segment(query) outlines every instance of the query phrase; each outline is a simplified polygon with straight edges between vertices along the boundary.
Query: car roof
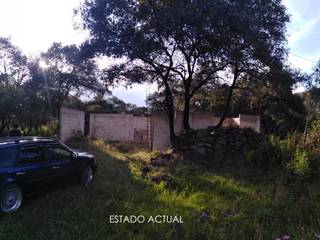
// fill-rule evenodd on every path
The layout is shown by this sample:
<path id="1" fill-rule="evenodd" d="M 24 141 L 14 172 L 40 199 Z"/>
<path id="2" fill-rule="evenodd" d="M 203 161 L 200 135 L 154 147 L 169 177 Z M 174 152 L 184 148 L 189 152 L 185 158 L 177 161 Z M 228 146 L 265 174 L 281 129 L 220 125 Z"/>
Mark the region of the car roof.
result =
<path id="1" fill-rule="evenodd" d="M 30 136 L 26 136 L 28 137 L 4 137 L 0 138 L 0 148 L 4 147 L 13 146 L 18 146 L 24 144 L 32 143 L 47 142 L 57 142 L 57 140 L 44 137 Z"/>

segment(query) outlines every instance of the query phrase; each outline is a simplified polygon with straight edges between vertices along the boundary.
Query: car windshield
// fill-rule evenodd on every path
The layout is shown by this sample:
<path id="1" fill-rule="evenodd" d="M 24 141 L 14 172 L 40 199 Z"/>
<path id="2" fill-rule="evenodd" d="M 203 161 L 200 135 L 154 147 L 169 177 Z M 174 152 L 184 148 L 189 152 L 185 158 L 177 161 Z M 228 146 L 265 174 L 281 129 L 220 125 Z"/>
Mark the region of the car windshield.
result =
<path id="1" fill-rule="evenodd" d="M 59 141 L 60 144 L 69 150 L 74 153 L 75 152 L 77 151 L 73 149 L 68 146 L 62 142 Z"/>
<path id="2" fill-rule="evenodd" d="M 0 148 L 0 168 L 5 167 L 12 166 L 13 163 L 16 155 L 16 148 L 12 147 L 8 148 Z"/>

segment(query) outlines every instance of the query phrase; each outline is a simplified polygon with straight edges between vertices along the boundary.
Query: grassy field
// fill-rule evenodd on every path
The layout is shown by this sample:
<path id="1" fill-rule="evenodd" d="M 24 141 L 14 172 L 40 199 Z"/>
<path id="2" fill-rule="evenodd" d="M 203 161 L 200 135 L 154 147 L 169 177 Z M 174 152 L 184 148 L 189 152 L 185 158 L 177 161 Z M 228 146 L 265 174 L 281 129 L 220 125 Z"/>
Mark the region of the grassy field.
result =
<path id="1" fill-rule="evenodd" d="M 77 144 L 80 148 L 93 152 L 98 160 L 99 168 L 93 185 L 86 189 L 76 184 L 70 184 L 59 189 L 28 199 L 20 211 L 6 215 L 0 215 L 0 239 L 12 240 L 29 239 L 35 240 L 49 239 L 54 240 L 67 239 L 87 240 L 96 239 L 234 239 L 320 239 L 316 234 L 320 234 L 320 184 L 296 187 L 281 185 L 281 177 L 271 176 L 248 179 L 232 173 L 223 171 L 217 172 L 204 169 L 198 166 L 189 166 L 180 164 L 175 171 L 170 173 L 177 183 L 175 188 L 170 188 L 164 183 L 156 184 L 141 176 L 141 168 L 148 160 L 151 154 L 142 151 L 133 153 L 98 140 L 87 144 Z M 180 224 L 128 224 L 110 224 L 109 215 L 120 215 L 144 215 L 145 217 L 159 215 L 181 215 L 184 223 Z"/>

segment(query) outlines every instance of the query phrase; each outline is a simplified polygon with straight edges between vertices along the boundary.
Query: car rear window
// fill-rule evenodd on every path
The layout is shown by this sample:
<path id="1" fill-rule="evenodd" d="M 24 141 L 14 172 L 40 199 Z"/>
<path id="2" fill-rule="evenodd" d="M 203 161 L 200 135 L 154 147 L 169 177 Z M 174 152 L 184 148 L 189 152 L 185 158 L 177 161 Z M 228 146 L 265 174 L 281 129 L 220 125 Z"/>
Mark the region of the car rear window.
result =
<path id="1" fill-rule="evenodd" d="M 16 155 L 16 149 L 15 147 L 12 147 L 8 148 L 1 148 L 0 151 L 0 168 L 5 167 L 12 166 L 14 162 Z"/>

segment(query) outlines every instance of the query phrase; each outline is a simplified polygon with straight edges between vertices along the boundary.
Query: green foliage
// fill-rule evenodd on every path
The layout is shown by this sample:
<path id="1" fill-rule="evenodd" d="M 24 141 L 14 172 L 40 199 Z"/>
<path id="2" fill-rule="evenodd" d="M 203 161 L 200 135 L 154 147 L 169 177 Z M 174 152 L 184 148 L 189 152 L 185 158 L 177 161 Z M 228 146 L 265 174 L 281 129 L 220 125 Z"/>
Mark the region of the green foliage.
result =
<path id="1" fill-rule="evenodd" d="M 42 136 L 51 137 L 58 134 L 58 121 L 56 120 L 52 120 L 43 125 L 41 125 L 37 131 L 32 132 L 33 135 L 37 135 Z"/>
<path id="2" fill-rule="evenodd" d="M 256 149 L 247 152 L 245 158 L 252 170 L 256 171 L 263 170 L 277 171 L 280 170 L 280 174 L 287 175 L 287 181 L 292 182 L 303 180 L 316 180 L 319 176 L 319 157 L 318 155 L 303 147 L 303 136 L 301 133 L 293 132 L 284 139 L 281 139 L 273 134 L 269 136 L 266 142 L 259 144 Z"/>
<path id="3" fill-rule="evenodd" d="M 82 132 L 76 132 L 74 135 L 66 140 L 66 144 L 76 148 L 76 149 L 81 148 L 82 148 L 88 144 L 89 143 L 89 139 L 87 137 L 83 136 Z"/>
<path id="4" fill-rule="evenodd" d="M 281 162 L 282 166 L 286 166 L 287 163 L 291 161 L 293 155 L 297 147 L 300 147 L 301 144 L 302 134 L 301 134 L 297 132 L 293 132 L 293 133 L 288 134 L 286 138 L 282 139 L 279 137 L 274 135 L 270 135 L 269 138 L 269 142 L 280 149 L 281 155 Z"/>
<path id="5" fill-rule="evenodd" d="M 87 112 L 102 113 L 123 113 L 132 114 L 137 116 L 142 115 L 144 115 L 148 113 L 148 109 L 145 107 L 139 107 L 134 104 L 126 103 L 122 100 L 116 97 L 117 96 L 113 96 L 108 98 L 103 98 L 97 97 L 92 100 L 88 101 L 84 103 L 84 110 L 89 111 Z"/>
<path id="6" fill-rule="evenodd" d="M 11 85 L 16 87 L 20 86 L 27 80 L 28 74 L 28 60 L 26 56 L 21 52 L 21 50 L 12 44 L 9 38 L 0 37 L 0 85 L 5 84 L 6 86 Z"/>
<path id="7" fill-rule="evenodd" d="M 9 39 L 0 37 L 0 136 L 7 136 L 12 124 L 17 124 L 24 135 L 51 135 L 56 134 L 58 130 L 56 126 L 49 126 L 59 118 L 60 108 L 64 103 L 82 108 L 84 104 L 79 100 L 79 96 L 84 93 L 98 93 L 102 96 L 107 89 L 106 85 L 102 86 L 98 80 L 99 74 L 94 60 L 84 59 L 80 57 L 80 48 L 75 45 L 64 46 L 60 43 L 55 43 L 45 52 L 35 59 L 28 59 L 17 47 L 13 46 Z M 45 62 L 47 66 L 44 70 L 40 62 Z M 72 97 L 71 94 L 76 94 L 76 97 Z"/>
<path id="8" fill-rule="evenodd" d="M 282 154 L 280 148 L 277 146 L 268 141 L 261 143 L 257 146 L 257 148 L 246 153 L 245 158 L 245 159 L 248 165 L 249 163 L 250 169 L 251 171 L 260 170 L 261 170 L 265 171 L 277 166 L 278 165 L 280 165 Z"/>
<path id="9" fill-rule="evenodd" d="M 307 144 L 309 148 L 316 150 L 320 150 L 320 118 L 316 116 L 312 121 L 311 120 L 310 126 L 308 130 L 307 139 Z"/>
<path id="10" fill-rule="evenodd" d="M 25 102 L 28 102 L 27 93 L 23 87 L 27 80 L 29 76 L 28 61 L 27 57 L 16 47 L 10 42 L 10 39 L 0 37 L 0 136 L 8 134 L 10 128 L 12 123 L 20 123 L 22 119 L 25 120 L 27 115 L 30 117 L 29 113 L 30 113 L 29 109 L 25 107 Z M 38 118 L 36 108 L 33 113 L 34 115 L 23 127 L 25 129 L 29 128 L 32 121 L 37 121 Z"/>
<path id="11" fill-rule="evenodd" d="M 292 160 L 289 162 L 288 166 L 288 170 L 294 174 L 299 177 L 309 177 L 311 172 L 310 163 L 310 154 L 305 150 L 297 148 L 294 152 Z"/>
<path id="12" fill-rule="evenodd" d="M 314 116 L 318 114 L 320 109 L 320 88 L 319 88 L 315 86 L 310 89 L 300 94 L 303 100 L 308 113 L 312 116 Z"/>
<path id="13" fill-rule="evenodd" d="M 263 69 L 270 69 L 275 66 L 282 70 L 285 57 L 285 32 L 286 24 L 289 20 L 285 6 L 279 1 L 256 1 L 253 5 L 251 0 L 237 1 L 227 1 L 223 0 L 209 1 L 162 1 L 100 0 L 85 0 L 79 9 L 83 27 L 90 32 L 89 40 L 82 46 L 87 57 L 92 57 L 98 55 L 125 57 L 127 61 L 111 68 L 106 71 L 107 79 L 122 80 L 129 84 L 146 81 L 156 83 L 159 87 L 159 95 L 154 97 L 159 98 L 163 92 L 163 102 L 169 119 L 171 138 L 174 138 L 174 106 L 177 102 L 183 105 L 184 116 L 183 121 L 184 130 L 190 130 L 189 117 L 191 101 L 195 94 L 209 86 L 214 88 L 225 84 L 228 89 L 222 112 L 224 119 L 228 113 L 231 99 L 240 77 L 245 76 L 250 80 L 249 85 L 260 79 L 268 79 L 269 75 L 264 78 L 248 78 Z M 219 73 L 228 72 L 228 80 L 221 77 Z M 223 124 L 220 120 L 219 126 Z"/>
<path id="14" fill-rule="evenodd" d="M 41 61 L 36 61 L 34 64 L 31 72 L 32 76 L 32 80 L 42 87 L 43 91 L 42 93 L 46 95 L 46 100 L 50 102 L 48 107 L 51 107 L 55 117 L 59 116 L 60 108 L 66 100 L 67 101 L 71 93 L 81 95 L 85 91 L 88 93 L 99 93 L 103 94 L 106 90 L 97 79 L 99 76 L 99 72 L 96 67 L 94 60 L 86 59 L 81 58 L 80 48 L 75 45 L 64 46 L 60 43 L 53 43 L 47 51 L 41 54 Z M 43 69 L 40 64 L 42 60 L 47 64 L 47 68 Z"/>

